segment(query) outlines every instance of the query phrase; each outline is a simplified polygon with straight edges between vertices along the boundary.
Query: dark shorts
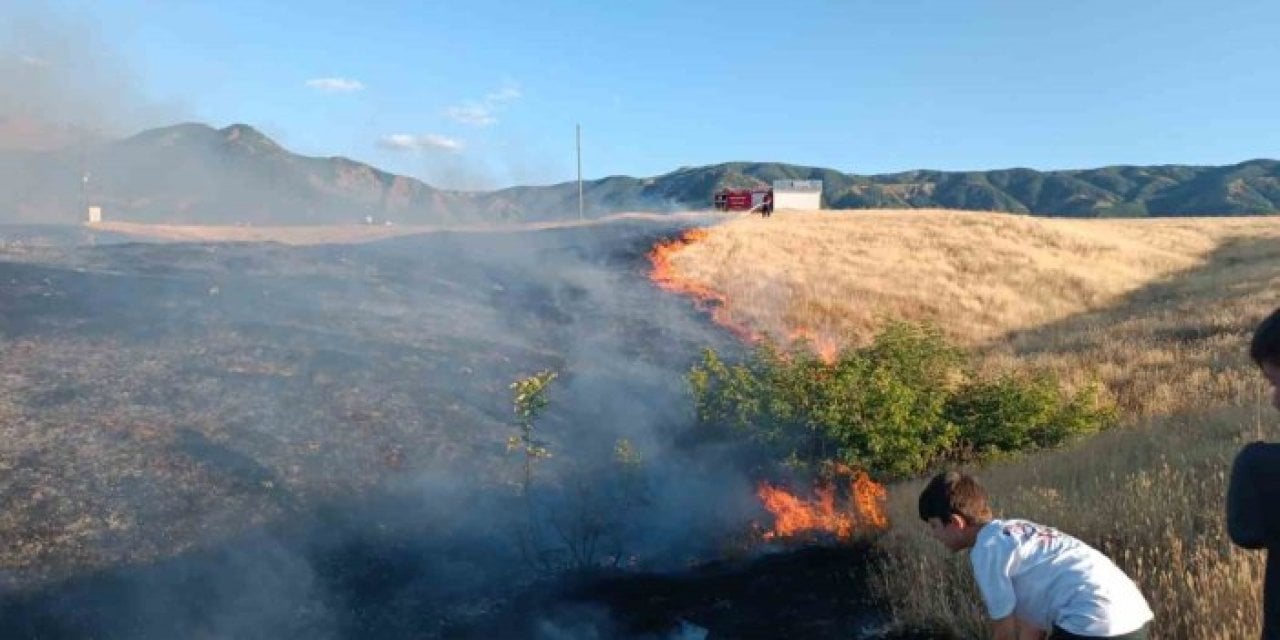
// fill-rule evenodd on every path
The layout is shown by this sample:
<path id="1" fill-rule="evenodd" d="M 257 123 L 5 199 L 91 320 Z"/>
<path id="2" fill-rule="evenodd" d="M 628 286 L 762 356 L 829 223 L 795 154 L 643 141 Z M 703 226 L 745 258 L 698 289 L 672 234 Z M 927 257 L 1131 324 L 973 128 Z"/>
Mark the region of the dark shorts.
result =
<path id="1" fill-rule="evenodd" d="M 1082 636 L 1065 631 L 1055 626 L 1050 636 L 1050 640 L 1098 640 L 1102 637 L 1086 636 Z M 1106 640 L 1146 640 L 1148 637 L 1148 631 L 1149 625 L 1144 624 L 1141 628 L 1132 632 L 1120 635 L 1112 636 L 1106 636 Z"/>

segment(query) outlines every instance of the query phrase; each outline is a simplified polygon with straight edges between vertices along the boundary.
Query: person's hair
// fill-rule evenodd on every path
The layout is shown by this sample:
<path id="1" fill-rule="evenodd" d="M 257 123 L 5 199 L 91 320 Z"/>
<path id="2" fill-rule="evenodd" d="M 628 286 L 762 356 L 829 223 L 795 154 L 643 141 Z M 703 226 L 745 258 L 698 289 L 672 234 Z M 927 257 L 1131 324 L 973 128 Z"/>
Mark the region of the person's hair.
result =
<path id="1" fill-rule="evenodd" d="M 1256 328 L 1251 343 L 1249 353 L 1252 360 L 1259 366 L 1266 364 L 1280 365 L 1280 309 L 1277 309 L 1265 318 Z"/>
<path id="2" fill-rule="evenodd" d="M 927 521 L 932 518 L 938 518 L 944 522 L 948 521 L 951 515 L 959 515 L 969 524 L 976 524 L 990 521 L 992 514 L 985 490 L 974 477 L 951 470 L 934 476 L 919 497 L 919 515 L 922 520 Z"/>

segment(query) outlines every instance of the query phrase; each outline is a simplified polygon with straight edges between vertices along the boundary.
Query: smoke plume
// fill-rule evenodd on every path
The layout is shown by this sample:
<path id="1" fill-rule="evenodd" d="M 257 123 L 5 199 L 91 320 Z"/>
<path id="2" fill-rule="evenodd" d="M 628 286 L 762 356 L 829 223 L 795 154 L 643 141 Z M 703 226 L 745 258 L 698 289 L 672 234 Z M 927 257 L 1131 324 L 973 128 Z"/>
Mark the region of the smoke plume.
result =
<path id="1" fill-rule="evenodd" d="M 63 14 L 41 2 L 6 7 L 11 14 L 0 29 L 0 149 L 49 150 L 85 141 L 122 135 L 179 117 L 178 108 L 156 103 L 145 96 L 136 77 L 117 53 L 112 43 L 89 22 Z"/>
<path id="2" fill-rule="evenodd" d="M 645 253 L 659 236 L 676 230 L 666 223 L 617 223 L 555 232 L 435 234 L 359 246 L 189 245 L 133 244 L 51 250 L 39 264 L 0 263 L 0 398 L 0 423 L 13 430 L 0 453 L 34 471 L 13 474 L 5 538 L 41 542 L 37 556 L 26 542 L 0 551 L 8 571 L 0 598 L 0 635 L 49 637 L 252 637 L 275 638 L 512 637 L 464 635 L 561 572 L 586 567 L 678 568 L 713 556 L 722 539 L 760 512 L 747 474 L 731 448 L 689 445 L 691 410 L 683 375 L 701 347 L 733 348 L 734 339 L 695 313 L 686 300 L 664 294 L 647 282 Z M 523 457 L 505 446 L 514 433 L 510 383 L 542 369 L 558 372 L 535 435 L 551 455 L 535 462 L 531 490 L 519 491 Z M 608 618 L 572 615 L 545 625 L 531 617 L 529 637 L 610 637 Z M 49 513 L 37 497 L 52 492 L 79 506 Z M 43 532 L 72 530 L 80 537 L 46 538 Z"/>

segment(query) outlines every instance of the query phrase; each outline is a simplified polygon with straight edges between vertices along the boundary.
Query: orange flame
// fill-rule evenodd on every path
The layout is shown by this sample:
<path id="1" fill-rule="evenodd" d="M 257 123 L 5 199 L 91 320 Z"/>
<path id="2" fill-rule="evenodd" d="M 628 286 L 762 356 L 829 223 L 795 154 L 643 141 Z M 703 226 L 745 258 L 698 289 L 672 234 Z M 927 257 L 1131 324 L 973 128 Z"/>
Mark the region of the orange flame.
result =
<path id="1" fill-rule="evenodd" d="M 660 289 L 692 297 L 698 309 L 710 314 L 713 322 L 725 328 L 742 340 L 751 343 L 759 342 L 764 336 L 732 317 L 729 301 L 725 295 L 704 284 L 682 276 L 673 265 L 672 258 L 688 246 L 706 239 L 711 234 L 707 229 L 695 228 L 686 231 L 678 238 L 659 241 L 648 254 L 652 266 L 650 278 Z M 803 339 L 813 347 L 821 361 L 828 364 L 835 363 L 839 350 L 839 343 L 827 333 L 819 333 L 804 327 L 799 327 L 791 331 L 786 337 L 787 342 L 795 342 Z"/>
<path id="2" fill-rule="evenodd" d="M 889 525 L 885 511 L 886 489 L 859 470 L 849 480 L 847 505 L 838 505 L 837 492 L 833 484 L 821 484 L 814 489 L 816 498 L 807 500 L 766 482 L 759 484 L 756 494 L 775 519 L 773 528 L 762 535 L 767 540 L 794 538 L 819 534 L 830 535 L 841 541 L 849 541 L 858 530 L 881 530 Z"/>
<path id="3" fill-rule="evenodd" d="M 876 529 L 885 529 L 889 523 L 885 508 L 885 502 L 887 498 L 887 490 L 883 485 L 871 480 L 867 474 L 860 472 L 854 476 L 851 487 L 851 493 L 857 510 L 864 520 L 866 524 Z"/>
<path id="4" fill-rule="evenodd" d="M 812 347 L 821 361 L 827 364 L 835 364 L 841 347 L 834 338 L 826 333 L 819 333 L 804 326 L 791 330 L 788 336 L 789 342 L 805 341 Z"/>
<path id="5" fill-rule="evenodd" d="M 745 341 L 754 343 L 762 337 L 734 320 L 730 313 L 726 297 L 722 294 L 701 283 L 685 278 L 679 274 L 672 263 L 672 258 L 684 248 L 709 236 L 709 230 L 700 228 L 688 229 L 678 238 L 659 241 L 648 254 L 652 267 L 650 278 L 658 287 L 664 290 L 692 297 L 698 309 L 709 313 L 715 323 L 724 327 Z"/>

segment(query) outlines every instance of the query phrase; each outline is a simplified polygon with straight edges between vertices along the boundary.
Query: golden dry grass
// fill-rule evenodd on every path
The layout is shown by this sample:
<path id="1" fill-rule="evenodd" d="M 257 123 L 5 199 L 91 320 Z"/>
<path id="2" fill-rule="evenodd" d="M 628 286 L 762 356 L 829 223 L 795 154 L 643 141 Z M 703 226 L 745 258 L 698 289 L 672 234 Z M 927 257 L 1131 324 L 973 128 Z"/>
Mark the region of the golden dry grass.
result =
<path id="1" fill-rule="evenodd" d="M 678 250 L 669 260 L 679 276 L 725 295 L 731 322 L 777 337 L 803 333 L 844 345 L 864 343 L 887 319 L 933 322 L 960 344 L 981 350 L 989 366 L 1034 366 L 1053 369 L 1071 384 L 1100 379 L 1129 415 L 1157 415 L 1193 406 L 1204 393 L 1223 403 L 1243 393 L 1248 384 L 1237 349 L 1252 323 L 1280 302 L 1280 279 L 1280 218 L 1200 218 L 1117 220 L 1048 219 L 1004 214 L 931 210 L 886 210 L 818 213 L 778 212 L 770 219 L 746 216 L 712 228 L 705 239 Z"/>
<path id="2" fill-rule="evenodd" d="M 854 212 L 779 212 L 771 218 L 744 217 L 713 228 L 708 238 L 684 249 L 672 261 L 681 274 L 727 294 L 735 316 L 746 323 L 783 336 L 799 326 L 828 331 L 849 342 L 868 338 L 885 316 L 936 322 L 955 339 L 976 344 L 1018 329 L 1035 327 L 1088 310 L 1102 308 L 1150 282 L 1202 265 L 1225 240 L 1242 236 L 1280 238 L 1280 218 L 1215 218 L 1140 220 L 1093 220 L 1051 219 L 1002 214 L 935 210 L 875 210 Z"/>
<path id="3" fill-rule="evenodd" d="M 1223 498 L 1229 461 L 1244 441 L 1280 438 L 1262 380 L 1244 352 L 1256 322 L 1280 304 L 1280 218 L 1230 218 L 1135 220 L 1069 220 L 944 211 L 874 211 L 812 214 L 778 214 L 771 220 L 745 218 L 722 225 L 670 258 L 678 273 L 725 295 L 734 321 L 781 336 L 806 326 L 850 344 L 867 339 L 886 318 L 934 322 L 957 341 L 978 351 L 984 368 L 1048 367 L 1069 383 L 1102 380 L 1122 409 L 1127 425 L 1066 450 L 1042 453 L 978 469 L 1000 515 L 1034 519 L 1061 528 L 1106 552 L 1138 582 L 1157 614 L 1153 638 L 1199 640 L 1257 637 L 1264 556 L 1231 547 L 1223 528 Z M 877 586 L 901 625 L 945 630 L 966 637 L 985 637 L 983 612 L 964 555 L 950 556 L 928 537 L 915 514 L 920 481 L 890 487 L 891 530 L 880 542 L 885 555 Z"/>

